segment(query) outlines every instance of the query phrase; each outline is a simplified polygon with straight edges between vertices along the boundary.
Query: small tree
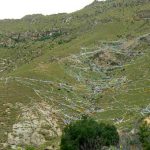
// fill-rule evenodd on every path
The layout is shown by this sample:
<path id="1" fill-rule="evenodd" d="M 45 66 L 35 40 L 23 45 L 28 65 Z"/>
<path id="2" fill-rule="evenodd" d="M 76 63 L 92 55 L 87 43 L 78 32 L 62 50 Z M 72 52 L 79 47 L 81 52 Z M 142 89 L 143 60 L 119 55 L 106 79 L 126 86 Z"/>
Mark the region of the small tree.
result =
<path id="1" fill-rule="evenodd" d="M 61 140 L 61 146 L 60 144 L 61 150 L 99 150 L 104 146 L 115 146 L 118 144 L 119 140 L 119 136 L 117 132 L 116 127 L 112 125 L 108 125 L 103 123 L 98 123 L 94 120 L 90 118 L 85 117 L 75 122 L 73 122 L 64 128 L 63 133 Z"/>

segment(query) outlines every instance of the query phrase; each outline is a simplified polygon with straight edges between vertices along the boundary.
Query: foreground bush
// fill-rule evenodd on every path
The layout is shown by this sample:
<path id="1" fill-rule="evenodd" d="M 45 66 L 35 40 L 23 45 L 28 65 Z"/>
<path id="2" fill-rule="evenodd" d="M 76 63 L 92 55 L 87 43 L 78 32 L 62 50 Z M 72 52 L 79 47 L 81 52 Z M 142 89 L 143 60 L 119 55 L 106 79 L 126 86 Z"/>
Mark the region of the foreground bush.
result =
<path id="1" fill-rule="evenodd" d="M 117 132 L 116 127 L 112 125 L 108 125 L 103 123 L 98 123 L 94 120 L 90 118 L 84 117 L 84 118 L 75 122 L 73 122 L 69 125 L 65 127 L 61 140 L 61 146 L 60 144 L 61 150 L 99 150 L 104 146 L 115 146 L 118 144 L 119 140 L 119 136 Z"/>
<path id="2" fill-rule="evenodd" d="M 140 125 L 139 134 L 140 140 L 142 144 L 144 150 L 150 150 L 150 125 L 145 122 L 143 123 L 142 123 L 141 127 Z"/>

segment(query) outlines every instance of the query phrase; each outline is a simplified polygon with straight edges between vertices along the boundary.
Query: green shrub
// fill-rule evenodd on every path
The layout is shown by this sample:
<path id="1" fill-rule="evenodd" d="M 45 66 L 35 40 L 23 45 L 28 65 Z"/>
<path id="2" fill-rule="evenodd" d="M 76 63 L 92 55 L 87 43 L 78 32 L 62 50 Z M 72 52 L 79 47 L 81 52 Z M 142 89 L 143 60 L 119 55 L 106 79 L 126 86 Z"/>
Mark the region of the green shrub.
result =
<path id="1" fill-rule="evenodd" d="M 99 150 L 104 146 L 111 146 L 111 145 L 115 146 L 118 144 L 119 140 L 119 136 L 117 132 L 116 127 L 112 125 L 108 125 L 103 123 L 98 123 L 94 120 L 93 119 L 84 117 L 84 118 L 75 122 L 73 122 L 64 128 L 63 133 L 61 140 L 61 146 L 60 144 L 61 150 L 95 150 L 99 149 Z"/>
<path id="2" fill-rule="evenodd" d="M 142 123 L 141 127 L 140 125 L 139 134 L 140 140 L 144 149 L 145 150 L 150 150 L 150 125 L 149 125 L 145 122 L 143 123 Z"/>
<path id="3" fill-rule="evenodd" d="M 35 150 L 35 148 L 31 146 L 27 146 L 25 150 Z"/>

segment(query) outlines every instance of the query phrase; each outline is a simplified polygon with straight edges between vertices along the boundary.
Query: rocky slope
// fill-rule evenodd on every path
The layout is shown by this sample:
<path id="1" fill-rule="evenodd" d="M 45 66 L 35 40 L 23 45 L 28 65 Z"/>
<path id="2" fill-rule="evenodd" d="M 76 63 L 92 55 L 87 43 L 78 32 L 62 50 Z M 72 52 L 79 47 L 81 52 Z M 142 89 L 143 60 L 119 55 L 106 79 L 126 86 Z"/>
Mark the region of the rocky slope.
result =
<path id="1" fill-rule="evenodd" d="M 47 147 L 50 149 L 59 149 L 59 144 L 62 128 L 71 121 L 78 119 L 84 114 L 94 117 L 98 121 L 102 121 L 115 124 L 120 132 L 121 140 L 121 145 L 126 149 L 131 149 L 135 147 L 141 149 L 136 133 L 137 123 L 140 118 L 146 115 L 150 112 L 150 102 L 149 95 L 150 81 L 149 77 L 150 73 L 150 44 L 150 21 L 150 5 L 149 0 L 108 0 L 104 2 L 94 2 L 88 6 L 81 10 L 70 14 L 61 14 L 48 16 L 38 15 L 30 15 L 18 20 L 1 20 L 0 23 L 0 138 L 0 149 L 16 149 L 19 147 L 24 148 L 29 145 L 35 147 L 36 149 L 43 150 Z"/>

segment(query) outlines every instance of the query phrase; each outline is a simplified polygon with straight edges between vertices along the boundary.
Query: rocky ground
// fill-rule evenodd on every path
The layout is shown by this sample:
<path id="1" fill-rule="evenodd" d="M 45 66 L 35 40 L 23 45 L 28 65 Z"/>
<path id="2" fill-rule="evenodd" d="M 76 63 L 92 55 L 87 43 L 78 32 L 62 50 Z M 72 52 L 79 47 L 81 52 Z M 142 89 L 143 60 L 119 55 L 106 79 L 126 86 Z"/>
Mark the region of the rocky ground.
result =
<path id="1" fill-rule="evenodd" d="M 11 76 L 6 78 L 2 77 L 0 80 L 4 85 L 9 87 L 9 84 L 13 82 L 18 85 L 31 89 L 34 94 L 25 98 L 30 100 L 30 102 L 26 104 L 20 102 L 16 102 L 15 105 L 11 103 L 2 103 L 7 108 L 4 113 L 11 114 L 11 109 L 15 109 L 19 110 L 15 123 L 11 127 L 10 132 L 4 131 L 8 141 L 0 144 L 4 148 L 8 146 L 15 150 L 19 146 L 23 147 L 26 145 L 33 145 L 38 147 L 53 139 L 61 136 L 63 126 L 71 121 L 78 119 L 84 114 L 87 114 L 95 118 L 99 121 L 106 121 L 111 122 L 117 125 L 119 129 L 123 146 L 126 147 L 128 139 L 136 141 L 135 137 L 136 131 L 132 129 L 130 135 L 123 131 L 122 130 L 122 125 L 131 123 L 133 118 L 139 115 L 144 115 L 150 112 L 148 104 L 144 109 L 137 105 L 128 105 L 120 101 L 114 96 L 111 101 L 108 102 L 112 104 L 107 105 L 107 100 L 99 102 L 98 99 L 103 97 L 108 90 L 118 90 L 132 82 L 124 73 L 120 76 L 114 75 L 118 69 L 122 72 L 126 72 L 126 66 L 132 65 L 137 58 L 143 56 L 145 52 L 137 48 L 143 40 L 148 41 L 150 40 L 149 34 L 130 40 L 125 39 L 117 41 L 106 42 L 101 40 L 100 44 L 95 47 L 90 48 L 86 47 L 82 47 L 80 53 L 71 55 L 60 59 L 55 58 L 52 63 L 64 64 L 65 72 L 75 80 L 75 84 L 63 81 L 64 80 L 59 81 L 43 80 L 32 78 Z M 119 111 L 117 115 L 110 117 L 108 114 L 114 111 Z M 47 69 L 45 64 L 40 64 L 40 68 Z M 128 114 L 131 109 L 134 115 L 129 117 Z M 5 67 L 5 60 L 1 60 L 1 65 Z M 143 86 L 141 89 L 127 89 L 130 90 L 143 90 Z M 1 126 L 5 126 L 5 123 L 1 122 Z M 105 117 L 97 117 L 102 115 L 103 113 Z M 8 92 L 10 90 L 4 89 Z M 122 109 L 120 112 L 120 105 Z M 38 103 L 36 99 L 39 99 Z M 130 145 L 127 149 L 129 149 Z"/>

